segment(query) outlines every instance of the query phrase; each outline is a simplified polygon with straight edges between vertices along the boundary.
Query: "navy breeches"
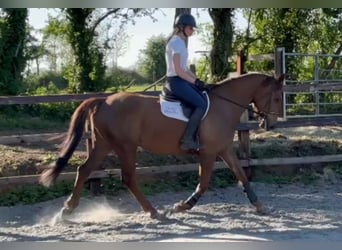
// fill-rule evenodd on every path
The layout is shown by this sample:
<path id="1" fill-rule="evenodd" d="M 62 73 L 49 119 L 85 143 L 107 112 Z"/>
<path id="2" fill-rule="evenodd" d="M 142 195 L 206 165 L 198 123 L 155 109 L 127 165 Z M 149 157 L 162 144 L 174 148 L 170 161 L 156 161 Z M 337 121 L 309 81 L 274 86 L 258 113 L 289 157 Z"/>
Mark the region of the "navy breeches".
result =
<path id="1" fill-rule="evenodd" d="M 205 97 L 197 88 L 194 84 L 190 83 L 183 79 L 177 76 L 173 77 L 168 77 L 167 80 L 166 87 L 178 98 L 183 102 L 190 105 L 193 108 L 199 108 L 203 110 L 203 114 L 205 111 L 207 106 L 207 102 Z"/>

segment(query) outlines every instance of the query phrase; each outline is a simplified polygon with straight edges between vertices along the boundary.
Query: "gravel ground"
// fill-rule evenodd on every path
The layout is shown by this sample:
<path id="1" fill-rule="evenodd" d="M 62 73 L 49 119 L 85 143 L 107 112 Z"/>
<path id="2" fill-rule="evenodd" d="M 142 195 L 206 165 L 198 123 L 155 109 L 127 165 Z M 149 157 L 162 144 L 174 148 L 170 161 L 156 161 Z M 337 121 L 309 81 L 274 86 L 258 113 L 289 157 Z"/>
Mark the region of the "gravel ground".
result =
<path id="1" fill-rule="evenodd" d="M 207 192 L 193 209 L 188 212 L 170 215 L 164 220 L 160 221 L 152 219 L 142 211 L 130 194 L 124 193 L 118 197 L 99 197 L 92 199 L 82 198 L 80 205 L 68 222 L 55 222 L 54 217 L 62 206 L 65 197 L 35 205 L 8 207 L 0 207 L 0 241 L 84 241 L 107 242 L 140 241 L 230 241 L 291 241 L 295 240 L 342 241 L 342 181 L 339 176 L 333 185 L 323 180 L 314 185 L 293 184 L 289 185 L 279 185 L 259 183 L 252 183 L 257 194 L 269 210 L 268 215 L 257 215 L 238 185 L 223 189 L 218 189 Z M 188 197 L 189 191 L 179 193 L 164 193 L 148 197 L 160 210 L 168 208 L 180 200 Z"/>

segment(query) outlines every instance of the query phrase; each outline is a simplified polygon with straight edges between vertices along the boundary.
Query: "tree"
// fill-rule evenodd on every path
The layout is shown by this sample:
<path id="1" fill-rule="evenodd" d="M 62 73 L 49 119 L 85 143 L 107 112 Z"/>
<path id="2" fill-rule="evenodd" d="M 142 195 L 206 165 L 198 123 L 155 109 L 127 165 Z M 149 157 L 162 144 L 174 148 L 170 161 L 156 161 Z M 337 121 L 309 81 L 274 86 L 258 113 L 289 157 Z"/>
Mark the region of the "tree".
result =
<path id="1" fill-rule="evenodd" d="M 28 13 L 27 9 L 22 8 L 12 9 L 6 8 L 8 9 L 3 9 L 4 16 L 1 20 L 0 25 L 0 91 L 1 95 L 17 95 L 20 91 L 22 78 L 22 74 L 26 65 L 25 52 L 27 37 L 26 22 Z"/>
<path id="2" fill-rule="evenodd" d="M 73 63 L 74 55 L 73 57 L 72 49 L 67 39 L 68 24 L 67 20 L 49 16 L 48 25 L 42 29 L 43 38 L 42 41 L 42 45 L 48 52 L 46 55 L 45 54 L 49 69 L 56 72 L 62 72 L 63 68 L 68 67 L 72 67 Z"/>
<path id="3" fill-rule="evenodd" d="M 341 17 L 341 10 L 337 9 L 294 9 L 290 8 L 284 9 L 276 9 L 270 8 L 268 9 L 256 9 L 253 14 L 254 34 L 252 34 L 260 39 L 251 47 L 252 51 L 256 54 L 273 53 L 276 47 L 285 47 L 287 52 L 316 53 L 339 53 L 340 51 L 342 36 L 341 28 L 342 24 Z M 292 74 L 287 76 L 297 80 L 303 70 L 299 65 L 304 64 L 297 58 L 288 58 L 285 71 Z M 272 63 L 268 63 L 266 70 L 270 70 L 274 67 Z"/>
<path id="4" fill-rule="evenodd" d="M 49 51 L 44 47 L 44 43 L 39 44 L 39 40 L 35 37 L 29 34 L 26 49 L 27 70 L 27 75 L 31 74 L 30 69 L 30 64 L 29 66 L 30 61 L 34 61 L 34 62 L 36 65 L 36 75 L 39 75 L 40 73 L 40 59 L 44 56 L 49 54 Z"/>
<path id="5" fill-rule="evenodd" d="M 142 56 L 141 61 L 139 64 L 139 70 L 142 74 L 142 75 L 146 77 L 152 81 L 155 81 L 163 77 L 166 73 L 165 50 L 166 38 L 162 35 L 157 36 L 153 36 L 147 41 L 146 48 L 142 52 Z"/>
<path id="6" fill-rule="evenodd" d="M 233 34 L 234 31 L 232 18 L 234 9 L 230 8 L 224 8 L 220 9 L 216 8 L 211 8 L 208 10 L 210 16 L 213 21 L 213 45 L 212 49 L 210 53 L 210 60 L 212 80 L 217 81 L 227 77 L 230 70 L 228 59 L 232 54 L 232 50 Z"/>
<path id="7" fill-rule="evenodd" d="M 96 91 L 95 81 L 90 78 L 92 71 L 93 64 L 91 54 L 91 48 L 95 49 L 93 43 L 93 34 L 92 30 L 88 25 L 88 19 L 90 19 L 94 9 L 68 8 L 70 9 L 66 9 L 66 16 L 69 22 L 69 28 L 67 32 L 68 39 L 74 52 L 75 58 L 75 66 L 73 71 L 71 75 L 75 75 L 76 76 L 68 79 L 73 91 L 77 92 L 92 91 Z"/>
<path id="8" fill-rule="evenodd" d="M 322 19 L 324 20 L 325 32 L 323 35 L 326 40 L 325 42 L 321 42 L 321 46 L 327 45 L 331 45 L 325 47 L 327 48 L 322 49 L 322 53 L 331 53 L 337 55 L 342 55 L 342 8 L 323 8 L 322 11 Z M 326 70 L 320 74 L 320 78 L 324 79 L 328 77 L 332 69 L 339 66 L 341 69 L 342 65 L 338 65 L 338 57 L 334 57 L 327 63 Z"/>
<path id="9" fill-rule="evenodd" d="M 154 9 L 149 9 L 145 10 L 134 8 L 124 9 L 116 8 L 112 9 L 106 9 L 106 11 L 100 10 L 100 15 L 96 16 L 95 9 L 65 9 L 67 19 L 69 20 L 70 26 L 67 33 L 68 38 L 75 55 L 75 68 L 68 74 L 69 80 L 75 92 L 91 91 L 100 90 L 100 84 L 103 80 L 104 74 L 104 68 L 103 55 L 99 48 L 97 41 L 95 41 L 96 31 L 97 27 L 107 18 L 111 16 L 114 18 L 121 18 L 123 23 L 129 20 L 134 22 L 133 18 L 140 15 L 151 15 L 154 11 Z M 93 66 L 101 66 L 99 69 Z M 96 76 L 96 79 L 92 78 Z"/>
<path id="10" fill-rule="evenodd" d="M 120 24 L 118 25 L 111 20 L 111 22 L 107 22 L 103 28 L 102 26 L 101 33 L 105 35 L 102 38 L 103 49 L 105 57 L 105 60 L 109 66 L 114 67 L 112 68 L 117 68 L 118 64 L 118 59 L 125 54 L 128 48 L 130 36 L 126 32 L 124 24 Z"/>
<path id="11" fill-rule="evenodd" d="M 197 34 L 198 35 L 201 42 L 201 51 L 197 51 L 198 54 L 199 52 L 202 56 L 203 57 L 196 61 L 196 73 L 199 78 L 204 80 L 206 82 L 210 80 L 211 78 L 211 74 L 209 53 L 211 50 L 213 43 L 213 36 L 212 38 L 213 30 L 213 25 L 210 23 L 206 23 L 198 25 Z"/>

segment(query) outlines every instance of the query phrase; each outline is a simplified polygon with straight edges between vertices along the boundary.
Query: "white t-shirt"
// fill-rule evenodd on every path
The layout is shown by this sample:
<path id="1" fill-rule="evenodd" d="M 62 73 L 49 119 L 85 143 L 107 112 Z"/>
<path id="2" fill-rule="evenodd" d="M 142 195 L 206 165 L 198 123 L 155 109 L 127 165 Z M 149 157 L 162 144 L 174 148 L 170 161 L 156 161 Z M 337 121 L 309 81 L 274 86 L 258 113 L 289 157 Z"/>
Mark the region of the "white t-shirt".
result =
<path id="1" fill-rule="evenodd" d="M 167 71 L 166 75 L 169 77 L 173 76 L 177 76 L 174 66 L 173 61 L 173 56 L 176 54 L 180 54 L 180 61 L 181 67 L 184 71 L 188 71 L 187 63 L 188 59 L 188 51 L 186 47 L 185 41 L 180 37 L 176 35 L 173 35 L 171 39 L 169 41 L 166 46 L 166 50 L 165 55 L 166 61 Z"/>

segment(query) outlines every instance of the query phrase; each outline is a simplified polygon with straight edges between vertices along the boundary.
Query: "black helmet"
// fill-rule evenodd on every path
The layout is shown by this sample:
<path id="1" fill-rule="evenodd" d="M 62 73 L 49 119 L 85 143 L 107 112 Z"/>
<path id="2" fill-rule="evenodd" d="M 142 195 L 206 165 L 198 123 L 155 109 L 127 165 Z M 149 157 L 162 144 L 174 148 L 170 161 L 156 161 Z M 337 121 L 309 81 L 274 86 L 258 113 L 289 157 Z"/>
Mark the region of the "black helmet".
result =
<path id="1" fill-rule="evenodd" d="M 197 27 L 196 24 L 195 18 L 190 14 L 180 14 L 180 15 L 176 17 L 174 25 L 174 27 L 176 27 L 180 25 L 187 26 L 195 27 L 195 28 Z"/>

